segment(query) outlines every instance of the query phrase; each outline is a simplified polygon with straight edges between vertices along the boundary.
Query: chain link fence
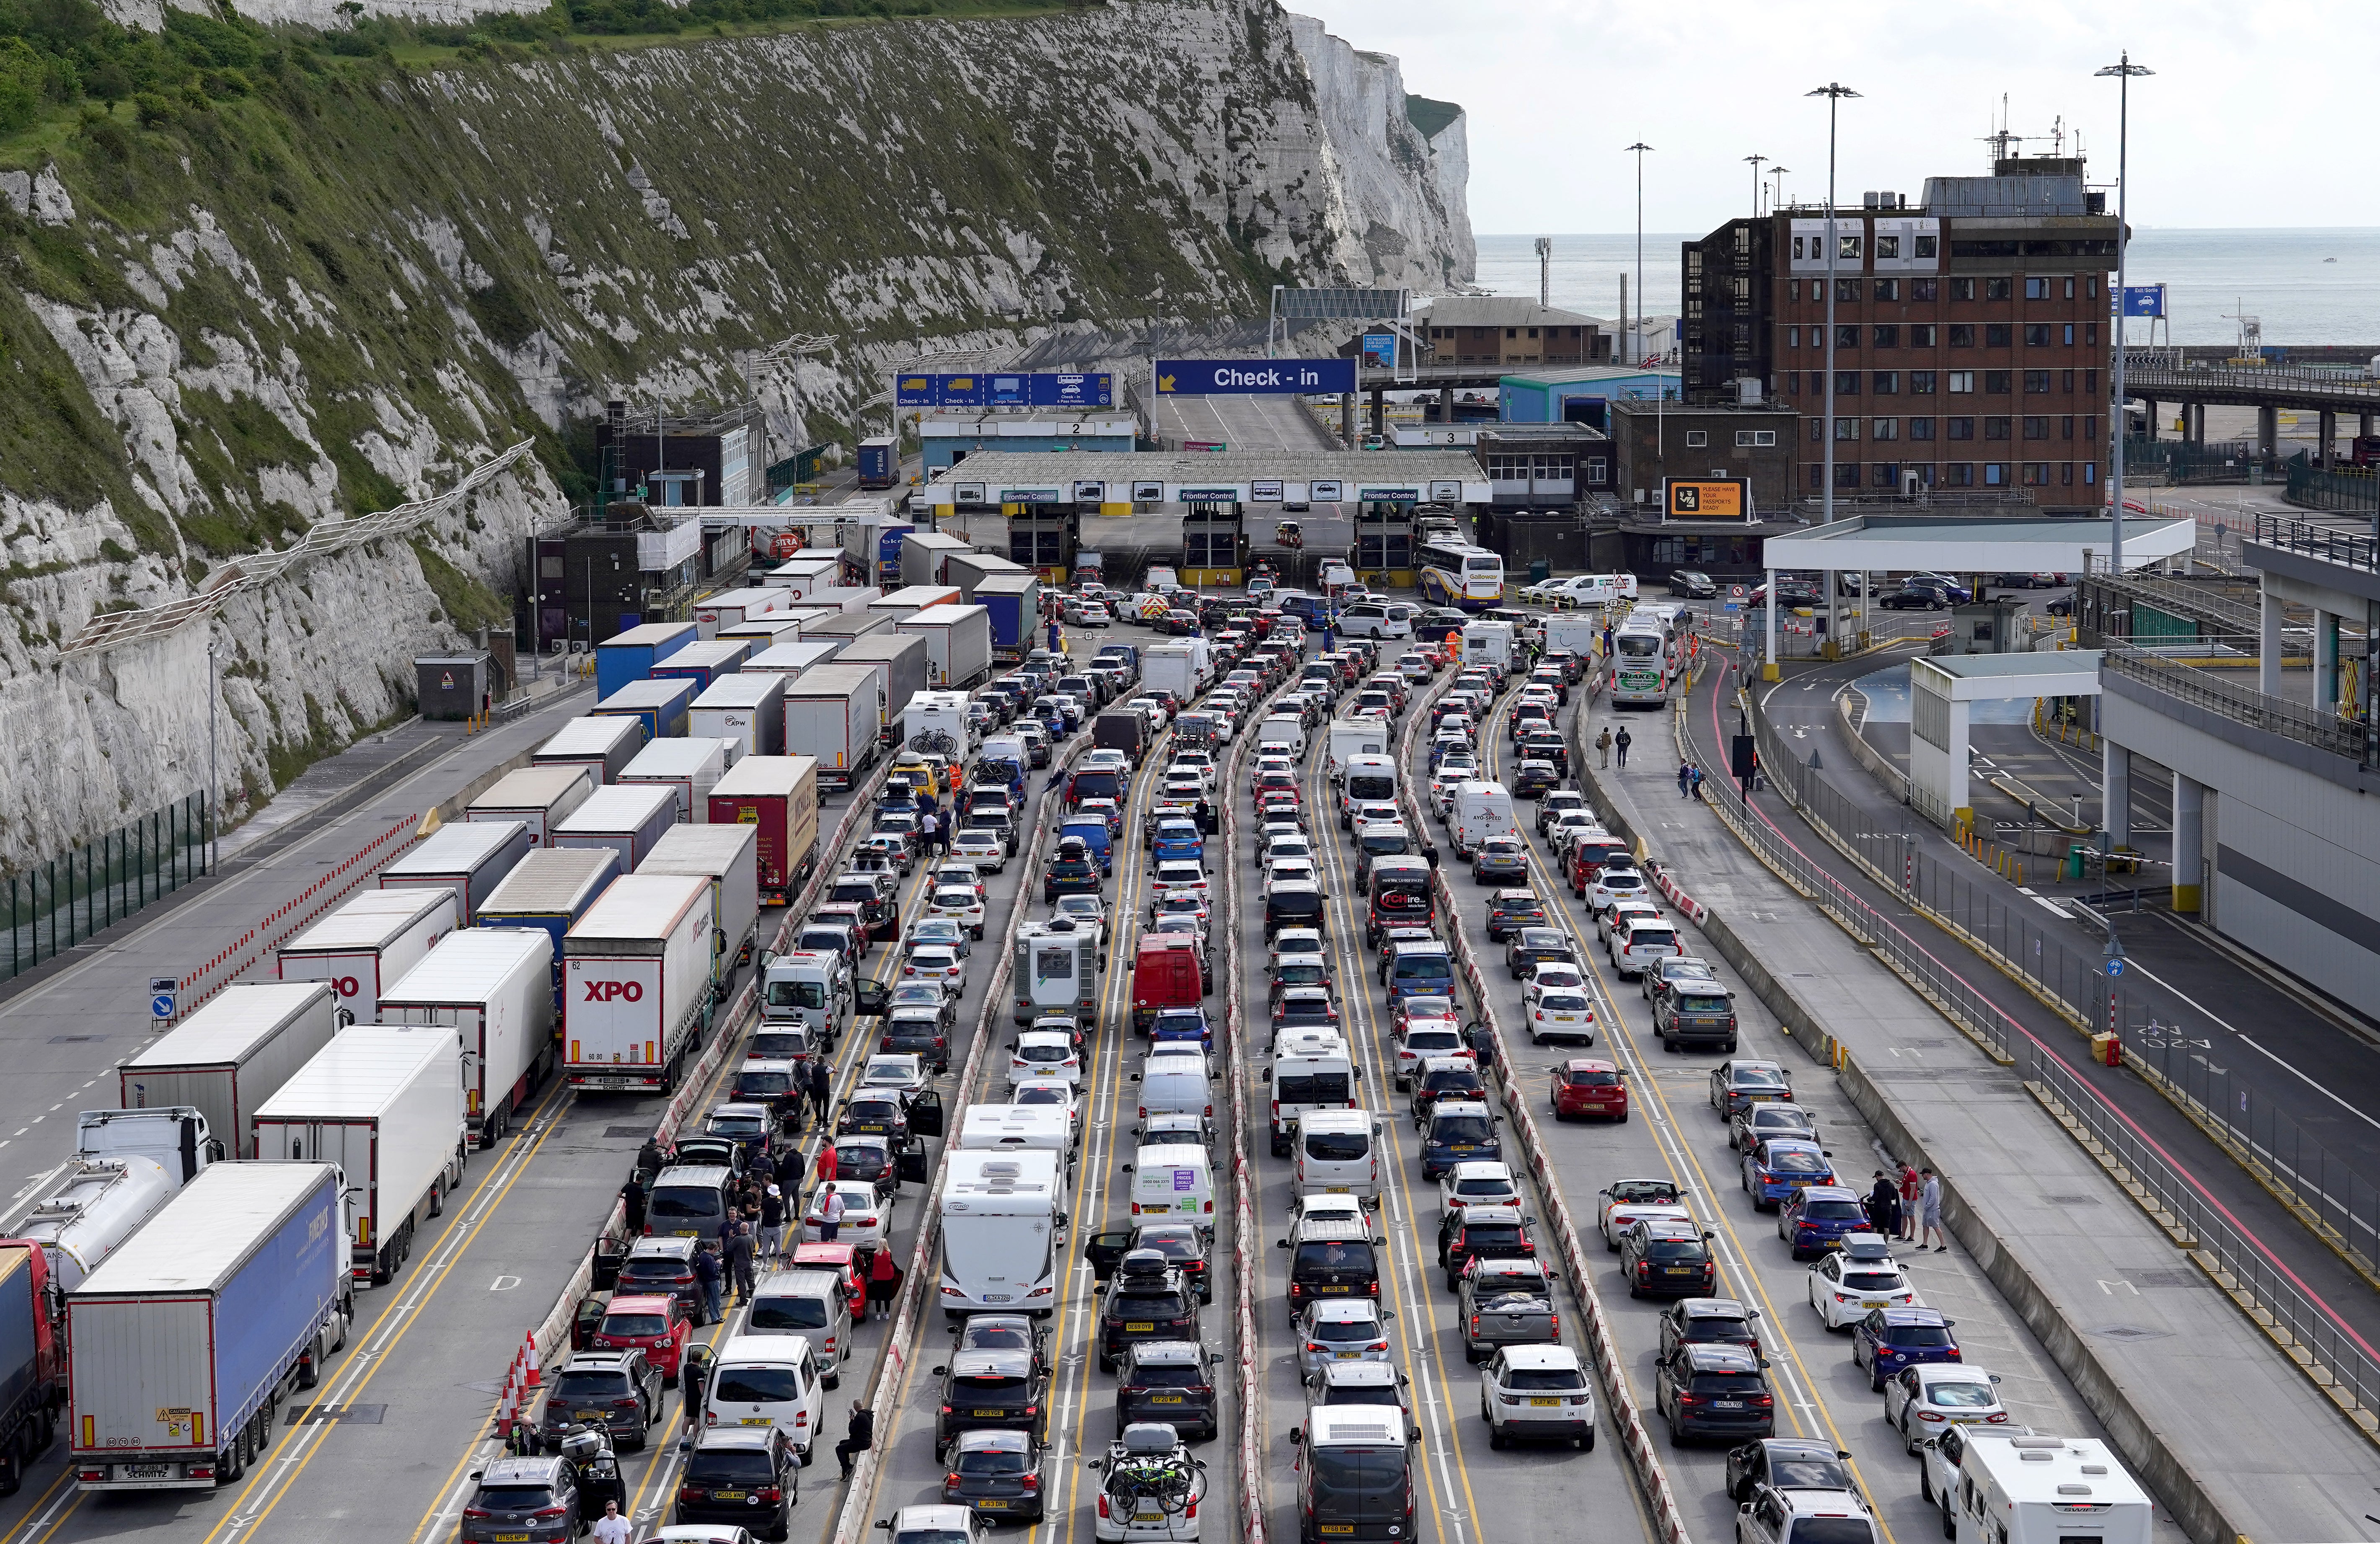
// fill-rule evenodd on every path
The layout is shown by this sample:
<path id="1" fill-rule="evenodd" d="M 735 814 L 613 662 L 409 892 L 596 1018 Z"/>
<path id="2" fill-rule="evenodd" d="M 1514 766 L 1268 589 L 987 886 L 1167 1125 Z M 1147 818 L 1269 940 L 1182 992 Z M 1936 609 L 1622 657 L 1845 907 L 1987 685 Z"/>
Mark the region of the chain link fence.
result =
<path id="1" fill-rule="evenodd" d="M 199 791 L 103 836 L 94 841 L 7 877 L 8 923 L 3 980 L 27 971 L 210 872 L 210 857 L 214 812 L 208 795 Z"/>

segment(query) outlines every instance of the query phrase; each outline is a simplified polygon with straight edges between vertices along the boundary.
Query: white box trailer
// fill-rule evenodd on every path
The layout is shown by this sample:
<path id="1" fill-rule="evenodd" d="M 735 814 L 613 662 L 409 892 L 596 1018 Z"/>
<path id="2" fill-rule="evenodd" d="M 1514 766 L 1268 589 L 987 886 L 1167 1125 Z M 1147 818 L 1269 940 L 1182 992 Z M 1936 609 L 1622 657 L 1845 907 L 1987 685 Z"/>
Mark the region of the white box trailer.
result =
<path id="1" fill-rule="evenodd" d="M 338 999 L 330 982 L 317 980 L 299 983 L 238 983 L 228 986 L 173 1029 L 149 1043 L 119 1067 L 119 1104 L 128 1110 L 195 1106 L 204 1116 L 211 1131 L 232 1157 L 249 1157 L 249 1116 L 337 1033 Z"/>
<path id="2" fill-rule="evenodd" d="M 485 1148 L 506 1133 L 515 1112 L 526 1103 L 552 1067 L 555 1052 L 552 935 L 540 928 L 499 927 L 463 929 L 443 939 L 422 962 L 392 986 L 382 1006 L 384 1025 L 446 1027 L 455 1031 L 463 1061 L 464 1113 L 476 1146 Z"/>
<path id="3" fill-rule="evenodd" d="M 877 755 L 883 709 L 877 671 L 871 666 L 834 663 L 815 667 L 792 682 L 784 697 L 785 754 L 816 758 L 820 783 L 829 789 L 848 789 Z"/>
<path id="4" fill-rule="evenodd" d="M 713 1002 L 725 1002 L 735 971 L 749 959 L 759 911 L 758 848 L 759 828 L 755 825 L 722 824 L 678 826 L 664 836 L 637 872 L 643 875 L 691 875 L 705 878 L 710 886 L 714 934 L 711 971 Z"/>
<path id="5" fill-rule="evenodd" d="M 743 754 L 782 754 L 783 742 L 783 706 L 787 678 L 776 672 L 736 673 L 721 677 L 694 699 L 689 714 L 688 735 L 740 742 Z"/>
<path id="6" fill-rule="evenodd" d="M 946 563 L 953 555 L 975 551 L 973 544 L 954 535 L 938 531 L 912 531 L 904 539 L 901 550 L 901 578 L 905 585 L 957 584 L 956 580 L 946 577 Z"/>
<path id="7" fill-rule="evenodd" d="M 355 1190 L 349 1240 L 354 1278 L 384 1285 L 405 1262 L 419 1220 L 436 1214 L 441 1200 L 462 1180 L 465 1163 L 461 1046 L 450 1028 L 362 1026 L 339 1035 L 259 1109 L 251 1119 L 255 1151 L 262 1162 L 336 1164 Z"/>
<path id="8" fill-rule="evenodd" d="M 958 691 L 924 691 L 913 695 L 899 720 L 901 742 L 909 748 L 922 750 L 934 743 L 933 736 L 946 736 L 950 749 L 943 753 L 964 765 L 973 751 L 973 737 L 965 717 L 970 694 Z"/>
<path id="9" fill-rule="evenodd" d="M 814 666 L 825 663 L 838 657 L 853 642 L 849 638 L 832 635 L 820 638 L 803 638 L 795 642 L 777 644 L 749 659 L 744 667 L 744 674 L 771 673 L 787 677 L 796 676 Z"/>
<path id="10" fill-rule="evenodd" d="M 855 639 L 836 657 L 839 664 L 865 666 L 876 672 L 885 724 L 900 724 L 916 694 L 929 687 L 929 664 L 927 641 L 915 633 L 891 628 Z"/>
<path id="11" fill-rule="evenodd" d="M 797 607 L 753 618 L 721 631 L 717 640 L 742 643 L 756 656 L 780 643 L 796 641 L 802 636 L 806 623 L 805 609 Z"/>
<path id="12" fill-rule="evenodd" d="M 459 925 L 460 916 L 451 889 L 370 891 L 358 895 L 282 946 L 277 952 L 277 973 L 282 982 L 328 982 L 355 1023 L 375 1023 L 382 991 L 419 963 L 436 942 Z"/>
<path id="13" fill-rule="evenodd" d="M 309 1162 L 216 1164 L 189 1182 L 67 1298 L 68 1468 L 83 1490 L 211 1490 L 234 1482 L 272 1441 L 275 1394 L 287 1385 L 316 1385 L 330 1354 L 345 1343 L 353 1314 L 343 1191 L 349 1180 L 333 1164 Z"/>
<path id="14" fill-rule="evenodd" d="M 381 890 L 448 889 L 455 895 L 462 925 L 468 927 L 480 906 L 535 846 L 525 821 L 465 822 L 444 826 L 427 838 L 414 844 L 382 870 L 378 879 Z"/>
<path id="15" fill-rule="evenodd" d="M 1014 1150 L 955 1150 L 946 1153 L 946 1172 L 940 1205 L 943 1239 L 939 1301 L 945 1309 L 960 1312 L 1017 1312 L 1055 1301 L 1062 1256 L 1051 1249 L 1051 1232 L 1064 1205 L 1061 1156 L 1049 1151 Z"/>
<path id="16" fill-rule="evenodd" d="M 927 640 L 929 682 L 938 687 L 968 690 L 990 677 L 992 660 L 990 614 L 986 606 L 945 604 L 930 607 L 895 623 L 897 631 L 917 634 Z"/>
<path id="17" fill-rule="evenodd" d="M 555 828 L 550 844 L 556 849 L 607 848 L 618 854 L 624 873 L 634 872 L 662 836 L 676 823 L 676 790 L 650 783 L 621 783 L 597 790 Z"/>
<path id="18" fill-rule="evenodd" d="M 780 610 L 792 600 L 791 592 L 783 587 L 754 587 L 738 588 L 696 604 L 693 616 L 699 636 L 707 640 L 716 637 L 722 629 Z"/>
<path id="19" fill-rule="evenodd" d="M 614 715 L 570 718 L 531 754 L 532 766 L 582 766 L 593 773 L 598 783 L 608 785 L 646 743 L 644 724 L 637 718 Z"/>
<path id="20" fill-rule="evenodd" d="M 977 587 L 984 579 L 999 575 L 1028 575 L 1033 572 L 1007 558 L 978 550 L 965 550 L 946 555 L 939 579 L 959 588 L 965 600 L 972 604 L 976 597 Z"/>
<path id="21" fill-rule="evenodd" d="M 805 599 L 820 587 L 837 584 L 843 567 L 838 556 L 812 556 L 798 554 L 769 571 L 766 577 L 770 585 L 784 587 L 795 600 Z"/>
<path id="22" fill-rule="evenodd" d="M 539 846 L 551 846 L 552 829 L 589 797 L 599 782 L 587 767 L 531 766 L 508 773 L 472 800 L 466 812 L 468 821 L 523 821 Z M 641 734 L 641 721 L 631 718 L 629 721 L 638 725 Z"/>
<path id="23" fill-rule="evenodd" d="M 1150 645 L 1141 649 L 1142 686 L 1144 691 L 1170 693 L 1185 703 L 1202 695 L 1210 682 L 1205 639 L 1189 639 Z"/>
<path id="24" fill-rule="evenodd" d="M 832 605 L 845 612 L 865 612 L 886 593 L 877 585 L 820 585 L 807 597 L 806 604 L 813 607 Z"/>
<path id="25" fill-rule="evenodd" d="M 658 742 L 647 747 L 621 775 L 621 786 L 662 786 L 674 789 L 677 797 L 676 823 L 702 823 L 708 820 L 708 794 L 731 764 L 736 742 L 725 739 L 686 737 Z"/>
<path id="26" fill-rule="evenodd" d="M 597 1091 L 674 1091 L 707 1025 L 712 950 L 712 905 L 710 882 L 698 875 L 626 875 L 615 881 L 565 936 L 565 1067 L 571 1085 Z"/>

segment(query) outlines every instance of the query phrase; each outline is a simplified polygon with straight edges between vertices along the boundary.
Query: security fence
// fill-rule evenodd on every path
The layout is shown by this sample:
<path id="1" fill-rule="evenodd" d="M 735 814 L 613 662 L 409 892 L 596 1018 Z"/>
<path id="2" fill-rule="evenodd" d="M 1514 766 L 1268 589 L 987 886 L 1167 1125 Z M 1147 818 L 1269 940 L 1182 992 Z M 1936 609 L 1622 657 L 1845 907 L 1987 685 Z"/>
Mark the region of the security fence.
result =
<path id="1" fill-rule="evenodd" d="M 214 812 L 209 795 L 199 791 L 60 856 L 7 876 L 8 927 L 1 957 L 7 978 L 29 971 L 210 872 L 210 856 Z"/>

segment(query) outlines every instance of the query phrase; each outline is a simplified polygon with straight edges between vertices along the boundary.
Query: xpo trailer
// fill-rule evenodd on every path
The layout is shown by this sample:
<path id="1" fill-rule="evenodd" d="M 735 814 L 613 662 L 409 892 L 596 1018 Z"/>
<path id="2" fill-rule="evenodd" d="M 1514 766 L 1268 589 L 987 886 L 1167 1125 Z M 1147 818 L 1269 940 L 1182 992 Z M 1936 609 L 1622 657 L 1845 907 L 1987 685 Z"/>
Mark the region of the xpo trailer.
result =
<path id="1" fill-rule="evenodd" d="M 711 990 L 713 1003 L 725 1003 L 735 970 L 748 959 L 757 927 L 759 901 L 758 859 L 759 828 L 756 823 L 675 826 L 662 838 L 638 872 L 641 875 L 686 875 L 701 876 L 710 884 L 712 905 L 713 946 Z"/>
<path id="2" fill-rule="evenodd" d="M 738 755 L 783 754 L 784 697 L 788 681 L 783 675 L 766 671 L 725 676 L 703 691 L 690 705 L 688 736 L 730 739 L 739 742 Z"/>
<path id="3" fill-rule="evenodd" d="M 218 1164 L 188 1185 L 67 1298 L 69 1470 L 83 1491 L 203 1490 L 236 1481 L 270 1443 L 276 1398 L 285 1384 L 314 1387 L 331 1353 L 345 1344 L 353 1314 L 342 1171 L 328 1163 Z"/>
<path id="4" fill-rule="evenodd" d="M 531 766 L 583 766 L 591 772 L 599 784 L 609 784 L 647 742 L 640 720 L 616 715 L 604 717 L 580 717 L 566 721 L 530 754 Z"/>
<path id="5" fill-rule="evenodd" d="M 249 1138 L 250 1115 L 334 1039 L 339 1001 L 331 983 L 320 980 L 299 983 L 239 983 L 227 987 L 179 1025 L 148 1044 L 119 1068 L 119 1103 L 127 1111 L 195 1107 L 212 1135 L 234 1157 L 252 1157 Z"/>
<path id="6" fill-rule="evenodd" d="M 627 875 L 617 880 L 565 936 L 564 1012 L 566 1070 L 571 1085 L 590 1090 L 673 1092 L 706 1027 L 710 1000 L 712 909 L 710 882 L 698 875 Z"/>
<path id="7" fill-rule="evenodd" d="M 454 1031 L 463 1060 L 464 1111 L 474 1145 L 484 1150 L 507 1132 L 514 1113 L 524 1105 L 553 1064 L 555 1008 L 552 988 L 554 941 L 539 928 L 500 927 L 460 930 L 443 940 L 422 962 L 392 987 L 382 1006 L 382 1023 L 392 1026 L 437 1026 Z"/>
<path id="8" fill-rule="evenodd" d="M 477 921 L 484 928 L 534 928 L 543 931 L 551 940 L 551 982 L 556 1013 L 561 1009 L 563 980 L 561 965 L 563 939 L 620 873 L 617 854 L 606 849 L 568 849 L 533 851 L 481 907 Z"/>
<path id="9" fill-rule="evenodd" d="M 460 919 L 452 891 L 439 890 L 382 890 L 359 894 L 280 947 L 276 964 L 282 982 L 327 981 L 357 1024 L 375 1022 L 382 992 L 421 960 L 436 942 L 455 928 Z"/>
<path id="10" fill-rule="evenodd" d="M 622 774 L 619 782 L 625 786 L 660 786 L 671 789 L 676 798 L 676 823 L 702 823 L 708 820 L 708 799 L 710 790 L 727 768 L 735 743 L 724 739 L 688 737 L 655 742 L 638 756 Z"/>
<path id="11" fill-rule="evenodd" d="M 460 923 L 468 927 L 477 909 L 535 846 L 526 822 L 463 822 L 444 826 L 406 850 L 380 873 L 379 888 L 384 891 L 445 889 L 455 896 Z"/>
<path id="12" fill-rule="evenodd" d="M 550 847 L 553 827 L 584 802 L 598 785 L 593 774 L 583 767 L 558 766 L 523 767 L 505 775 L 471 801 L 465 818 L 474 823 L 518 820 L 527 825 L 536 846 Z"/>
<path id="13" fill-rule="evenodd" d="M 815 759 L 821 787 L 847 790 L 876 758 L 883 718 L 882 694 L 874 668 L 840 662 L 816 667 L 792 681 L 784 703 L 785 754 Z"/>
<path id="14" fill-rule="evenodd" d="M 251 1120 L 255 1152 L 263 1163 L 334 1163 L 348 1176 L 353 1192 L 350 1266 L 356 1280 L 385 1285 L 407 1258 L 419 1221 L 438 1214 L 443 1197 L 462 1182 L 468 1148 L 463 1121 L 462 1049 L 453 1030 L 438 1026 L 356 1027 L 341 1034 L 259 1109 Z"/>
<path id="15" fill-rule="evenodd" d="M 624 872 L 634 872 L 662 836 L 676 824 L 677 792 L 673 789 L 647 783 L 625 783 L 600 789 L 554 829 L 550 841 L 554 849 L 606 848 L 617 854 Z"/>
<path id="16" fill-rule="evenodd" d="M 757 886 L 759 896 L 777 905 L 790 904 L 817 867 L 820 842 L 819 815 L 820 775 L 816 758 L 806 755 L 747 758 L 722 778 L 710 794 L 709 825 L 754 826 L 756 837 Z"/>

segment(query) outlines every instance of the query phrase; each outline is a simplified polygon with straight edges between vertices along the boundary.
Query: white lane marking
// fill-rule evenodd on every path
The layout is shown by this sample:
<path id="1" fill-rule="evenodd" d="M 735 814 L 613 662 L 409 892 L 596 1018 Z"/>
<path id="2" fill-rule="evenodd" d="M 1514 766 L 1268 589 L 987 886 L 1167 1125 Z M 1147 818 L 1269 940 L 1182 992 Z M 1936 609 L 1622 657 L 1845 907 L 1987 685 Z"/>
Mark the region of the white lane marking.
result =
<path id="1" fill-rule="evenodd" d="M 2380 1130 L 2380 1121 L 2344 1100 L 2303 1072 L 2292 1063 L 2268 1049 L 2134 959 L 2129 968 L 2155 982 L 2216 1024 L 2237 1036 L 2240 1040 L 2365 1124 Z"/>

